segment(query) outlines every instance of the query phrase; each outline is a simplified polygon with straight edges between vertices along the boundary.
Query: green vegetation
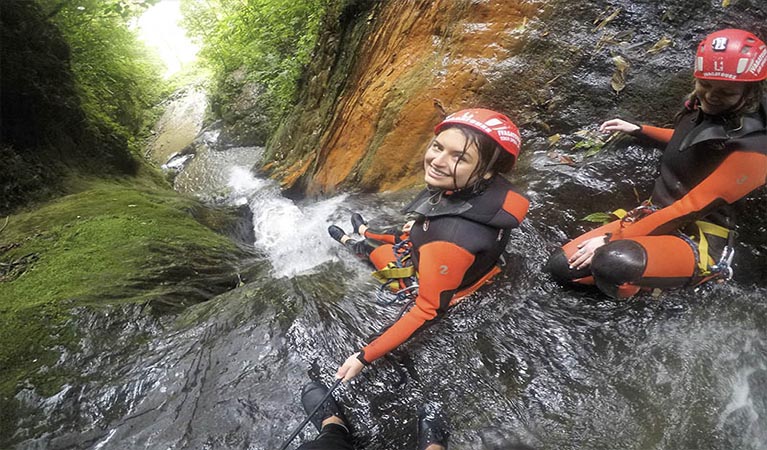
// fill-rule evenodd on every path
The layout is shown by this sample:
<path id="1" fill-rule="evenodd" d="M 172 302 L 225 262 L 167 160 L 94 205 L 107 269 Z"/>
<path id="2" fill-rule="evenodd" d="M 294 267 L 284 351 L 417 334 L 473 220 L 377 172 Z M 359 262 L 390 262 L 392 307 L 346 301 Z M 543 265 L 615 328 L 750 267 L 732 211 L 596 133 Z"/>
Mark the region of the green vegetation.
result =
<path id="1" fill-rule="evenodd" d="M 199 56 L 214 74 L 215 91 L 210 93 L 216 113 L 226 118 L 229 106 L 245 84 L 254 83 L 264 90 L 260 103 L 273 129 L 277 120 L 295 100 L 298 82 L 317 40 L 320 23 L 331 0 L 183 0 L 182 7 L 184 26 L 201 45 Z"/>
<path id="2" fill-rule="evenodd" d="M 157 0 L 38 0 L 51 20 L 61 31 L 70 48 L 71 54 L 71 65 L 81 105 L 92 128 L 103 139 L 111 139 L 126 143 L 134 152 L 142 149 L 142 142 L 135 137 L 153 123 L 154 116 L 146 113 L 169 93 L 167 84 L 159 77 L 163 70 L 162 63 L 138 38 L 135 31 L 129 25 Z"/>
<path id="3" fill-rule="evenodd" d="M 21 0 L 4 3 L 0 22 L 3 69 L 0 73 L 0 88 L 3 131 L 0 135 L 0 155 L 5 163 L 0 166 L 0 214 L 15 210 L 31 202 L 66 194 L 62 181 L 73 174 L 131 175 L 139 169 L 139 160 L 135 157 L 143 145 L 140 137 L 153 123 L 157 111 L 153 109 L 167 93 L 166 85 L 160 78 L 161 69 L 129 29 L 129 23 L 151 2 L 122 0 Z"/>
<path id="4" fill-rule="evenodd" d="M 211 211 L 193 199 L 182 197 L 172 190 L 160 173 L 143 160 L 143 135 L 153 123 L 161 99 L 169 94 L 169 85 L 160 80 L 161 69 L 138 41 L 128 25 L 154 1 L 132 0 L 21 0 L 3 3 L 0 21 L 2 131 L 0 141 L 0 437 L 14 436 L 19 419 L 29 415 L 14 397 L 21 388 L 33 388 L 37 395 L 48 396 L 59 391 L 63 383 L 77 383 L 82 375 L 77 369 L 58 360 L 68 352 L 79 352 L 81 339 L 98 335 L 78 322 L 78 311 L 129 302 L 149 306 L 141 310 L 158 314 L 205 300 L 237 285 L 236 261 L 243 255 L 229 239 L 213 231 L 231 224 L 230 212 Z"/>
<path id="5" fill-rule="evenodd" d="M 162 311 L 173 301 L 177 309 L 197 300 L 186 292 L 208 289 L 212 278 L 217 277 L 231 289 L 237 281 L 231 261 L 238 259 L 238 251 L 229 239 L 213 232 L 194 218 L 202 207 L 197 201 L 179 196 L 174 191 L 140 186 L 131 178 L 123 182 L 96 180 L 82 182 L 82 192 L 60 198 L 36 210 L 11 216 L 0 234 L 0 409 L 10 415 L 14 408 L 13 398 L 21 380 L 33 384 L 41 395 L 53 395 L 62 383 L 77 380 L 77 374 L 63 373 L 55 364 L 64 348 L 75 352 L 83 330 L 76 330 L 72 322 L 73 308 L 86 305 L 94 306 L 119 302 L 142 302 Z M 13 417 L 0 417 L 0 430 L 13 426 Z M 182 299 L 172 297 L 180 291 Z"/>

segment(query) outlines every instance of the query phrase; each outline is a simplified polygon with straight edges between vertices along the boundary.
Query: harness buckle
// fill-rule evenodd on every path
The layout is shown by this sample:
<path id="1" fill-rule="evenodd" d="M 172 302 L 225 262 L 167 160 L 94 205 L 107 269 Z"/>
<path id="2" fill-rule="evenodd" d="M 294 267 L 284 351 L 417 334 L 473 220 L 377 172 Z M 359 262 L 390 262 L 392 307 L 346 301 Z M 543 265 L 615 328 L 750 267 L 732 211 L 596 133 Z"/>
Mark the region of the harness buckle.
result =
<path id="1" fill-rule="evenodd" d="M 731 280 L 734 274 L 734 271 L 731 266 L 735 251 L 733 246 L 726 245 L 723 250 L 722 255 L 720 258 L 719 262 L 711 267 L 711 271 L 717 274 L 717 278 L 723 279 L 723 281 L 727 281 Z"/>
<path id="2" fill-rule="evenodd" d="M 376 292 L 376 299 L 379 304 L 386 306 L 407 300 L 412 300 L 418 295 L 418 282 L 415 269 L 411 258 L 412 242 L 407 238 L 393 245 L 392 249 L 395 259 L 384 268 L 372 273 L 373 277 L 381 283 L 380 289 Z"/>
<path id="3" fill-rule="evenodd" d="M 629 211 L 621 218 L 621 227 L 625 224 L 631 224 L 656 211 L 658 209 L 648 201 L 644 201 L 640 205 Z"/>

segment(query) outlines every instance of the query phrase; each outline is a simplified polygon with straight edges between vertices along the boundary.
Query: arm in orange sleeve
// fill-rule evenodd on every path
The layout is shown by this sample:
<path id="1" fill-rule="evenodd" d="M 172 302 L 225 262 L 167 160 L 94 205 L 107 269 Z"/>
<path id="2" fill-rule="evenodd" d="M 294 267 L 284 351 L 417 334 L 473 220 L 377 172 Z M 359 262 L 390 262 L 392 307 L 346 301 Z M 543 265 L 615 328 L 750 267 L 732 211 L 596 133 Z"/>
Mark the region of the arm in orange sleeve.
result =
<path id="1" fill-rule="evenodd" d="M 669 143 L 674 132 L 674 129 L 657 127 L 648 125 L 641 124 L 639 129 L 636 133 L 643 135 L 651 139 L 664 143 Z"/>
<path id="2" fill-rule="evenodd" d="M 693 218 L 701 217 L 707 213 L 706 209 L 722 202 L 733 203 L 767 183 L 767 155 L 759 153 L 743 151 L 736 151 L 731 154 L 706 178 L 680 199 L 665 208 L 661 209 L 626 227 L 616 234 L 615 238 L 624 238 L 669 233 L 685 222 Z"/>
<path id="3" fill-rule="evenodd" d="M 397 244 L 397 236 L 391 233 L 377 233 L 369 229 L 365 231 L 364 238 L 370 239 L 381 242 L 391 244 Z"/>
<path id="4" fill-rule="evenodd" d="M 444 311 L 455 292 L 460 285 L 466 272 L 475 260 L 475 256 L 465 249 L 453 243 L 444 241 L 436 241 L 423 245 L 420 249 L 418 273 L 419 285 L 419 293 L 415 301 L 415 306 L 387 329 L 384 333 L 362 349 L 360 359 L 366 363 L 370 363 L 391 351 L 403 343 L 427 322 L 435 318 L 439 312 Z"/>

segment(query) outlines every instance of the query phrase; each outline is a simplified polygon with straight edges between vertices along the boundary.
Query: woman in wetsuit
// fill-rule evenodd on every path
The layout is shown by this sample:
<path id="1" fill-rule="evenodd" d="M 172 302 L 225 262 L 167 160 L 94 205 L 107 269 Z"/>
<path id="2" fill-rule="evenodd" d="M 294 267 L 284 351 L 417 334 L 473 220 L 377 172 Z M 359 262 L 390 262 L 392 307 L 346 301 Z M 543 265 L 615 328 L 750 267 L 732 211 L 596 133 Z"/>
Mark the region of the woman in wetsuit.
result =
<path id="1" fill-rule="evenodd" d="M 337 376 L 347 381 L 357 375 L 363 368 L 403 343 L 414 333 L 445 312 L 452 303 L 477 289 L 499 271 L 498 263 L 509 239 L 511 229 L 517 227 L 526 215 L 529 203 L 527 199 L 514 191 L 512 186 L 501 174 L 511 170 L 519 153 L 520 139 L 517 127 L 504 115 L 485 109 L 467 109 L 451 115 L 435 127 L 435 136 L 424 154 L 424 179 L 427 186 L 404 211 L 416 217 L 402 229 L 379 232 L 372 231 L 358 214 L 352 216 L 353 230 L 367 239 L 355 242 L 338 227 L 329 227 L 330 235 L 359 255 L 367 256 L 379 271 L 395 260 L 404 247 L 416 272 L 418 288 L 413 307 L 346 360 L 338 369 Z"/>
<path id="2" fill-rule="evenodd" d="M 632 296 L 642 289 L 671 288 L 694 286 L 713 278 L 729 278 L 735 219 L 732 205 L 767 182 L 767 107 L 763 80 L 767 79 L 767 45 L 750 32 L 734 29 L 727 29 L 710 34 L 698 46 L 694 69 L 695 87 L 677 118 L 674 130 L 635 124 L 617 118 L 604 122 L 599 129 L 604 132 L 618 131 L 649 138 L 666 144 L 658 177 L 650 200 L 620 219 L 573 239 L 552 255 L 546 269 L 559 281 L 583 284 L 596 284 L 605 294 L 620 298 Z"/>

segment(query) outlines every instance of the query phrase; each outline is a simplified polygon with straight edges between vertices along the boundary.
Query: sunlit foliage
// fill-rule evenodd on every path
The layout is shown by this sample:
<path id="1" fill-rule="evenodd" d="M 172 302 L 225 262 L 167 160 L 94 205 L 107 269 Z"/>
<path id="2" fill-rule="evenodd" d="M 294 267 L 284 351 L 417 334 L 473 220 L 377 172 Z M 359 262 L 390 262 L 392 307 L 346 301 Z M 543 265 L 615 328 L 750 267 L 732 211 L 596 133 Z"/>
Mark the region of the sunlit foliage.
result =
<path id="1" fill-rule="evenodd" d="M 160 98 L 164 85 L 160 78 L 162 71 L 161 62 L 148 51 L 131 28 L 132 23 L 150 6 L 158 0 L 38 0 L 49 18 L 63 33 L 70 47 L 71 64 L 83 109 L 99 133 L 112 136 L 104 136 L 130 145 L 136 143 L 135 137 L 147 123 L 147 112 Z"/>
<path id="2" fill-rule="evenodd" d="M 316 42 L 320 21 L 330 0 L 181 0 L 184 27 L 201 46 L 200 57 L 213 69 L 220 95 L 228 96 L 227 77 L 236 71 L 242 71 L 246 81 L 255 82 L 265 87 L 274 115 L 281 111 L 295 100 L 297 82 Z"/>

